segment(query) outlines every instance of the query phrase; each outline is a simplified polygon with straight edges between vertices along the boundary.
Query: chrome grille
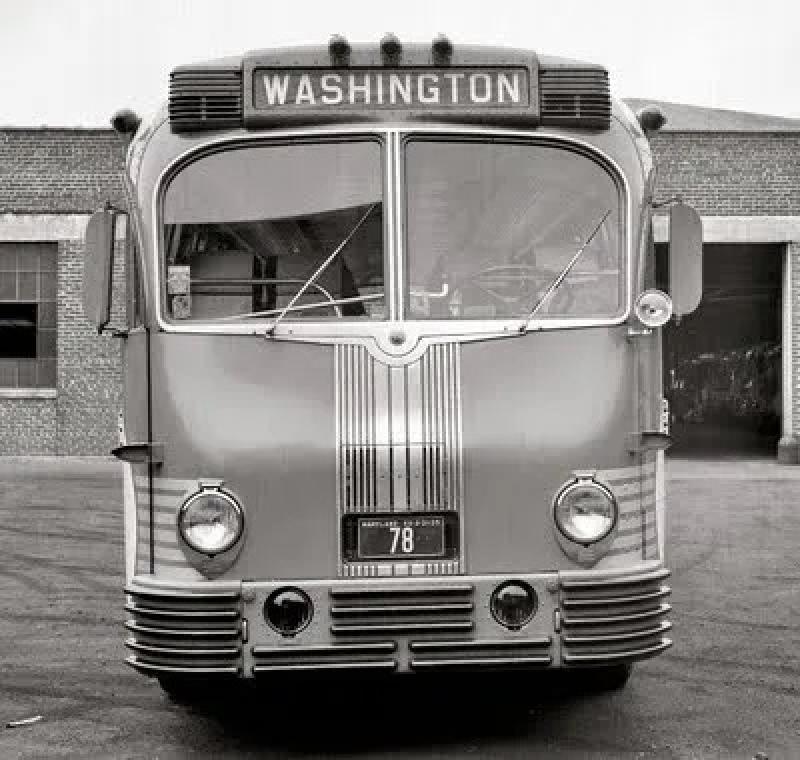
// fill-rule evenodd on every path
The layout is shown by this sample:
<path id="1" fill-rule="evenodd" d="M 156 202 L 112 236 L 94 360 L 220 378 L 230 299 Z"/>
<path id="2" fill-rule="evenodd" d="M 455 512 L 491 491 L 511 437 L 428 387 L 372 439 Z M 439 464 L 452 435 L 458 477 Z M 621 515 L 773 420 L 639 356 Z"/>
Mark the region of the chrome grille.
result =
<path id="1" fill-rule="evenodd" d="M 362 345 L 337 345 L 336 362 L 337 416 L 339 439 L 339 497 L 343 513 L 406 510 L 457 510 L 461 503 L 460 452 L 461 448 L 459 358 L 458 343 L 432 345 L 417 362 L 402 367 L 391 367 L 377 362 Z"/>
<path id="2" fill-rule="evenodd" d="M 396 642 L 392 641 L 302 646 L 293 645 L 273 646 L 256 646 L 251 649 L 254 662 L 252 670 L 254 675 L 292 671 L 335 671 L 394 671 L 397 667 L 397 662 L 393 655 L 397 648 Z"/>
<path id="3" fill-rule="evenodd" d="M 609 129 L 611 116 L 611 101 L 607 71 L 601 68 L 579 68 L 541 67 L 539 74 L 541 124 L 546 125 L 591 127 Z"/>
<path id="4" fill-rule="evenodd" d="M 132 616 L 124 624 L 132 635 L 124 643 L 133 652 L 125 661 L 138 670 L 150 673 L 236 674 L 240 671 L 241 651 L 241 618 L 238 592 L 183 593 L 160 591 L 144 591 L 125 589 L 128 597 L 125 609 Z"/>
<path id="5" fill-rule="evenodd" d="M 329 611 L 331 619 L 331 633 L 336 637 L 353 636 L 398 636 L 420 634 L 440 634 L 469 633 L 474 629 L 473 612 L 474 608 L 473 599 L 474 588 L 470 583 L 433 586 L 412 586 L 396 588 L 337 588 L 330 591 L 331 602 Z"/>
<path id="6" fill-rule="evenodd" d="M 649 575 L 614 579 L 592 580 L 561 580 L 561 627 L 562 659 L 566 665 L 599 664 L 630 661 L 650 657 L 667 649 L 673 643 L 664 635 L 673 626 L 664 618 L 671 608 L 665 601 L 672 590 L 661 582 L 670 575 L 666 569 Z"/>
<path id="7" fill-rule="evenodd" d="M 242 125 L 242 75 L 240 69 L 198 69 L 194 70 L 174 70 L 170 76 L 169 101 L 169 118 L 172 130 L 176 132 L 196 130 L 234 128 Z"/>
<path id="8" fill-rule="evenodd" d="M 549 666 L 552 662 L 551 648 L 552 640 L 550 636 L 529 639 L 479 640 L 460 640 L 412 641 L 409 646 L 412 654 L 409 666 L 412 670 L 419 671 L 470 669 L 473 668 L 538 667 Z"/>
<path id="9" fill-rule="evenodd" d="M 339 519 L 349 514 L 399 512 L 453 512 L 460 515 L 462 508 L 462 471 L 460 347 L 456 342 L 430 345 L 419 359 L 402 366 L 389 366 L 378 361 L 362 345 L 337 345 L 335 353 L 335 391 L 337 438 L 337 499 Z M 345 561 L 342 557 L 339 574 L 350 577 L 409 575 L 408 562 Z M 449 575 L 462 571 L 463 556 L 462 552 L 457 557 L 420 563 L 422 575 Z M 463 540 L 458 540 L 459 549 L 463 551 Z"/>

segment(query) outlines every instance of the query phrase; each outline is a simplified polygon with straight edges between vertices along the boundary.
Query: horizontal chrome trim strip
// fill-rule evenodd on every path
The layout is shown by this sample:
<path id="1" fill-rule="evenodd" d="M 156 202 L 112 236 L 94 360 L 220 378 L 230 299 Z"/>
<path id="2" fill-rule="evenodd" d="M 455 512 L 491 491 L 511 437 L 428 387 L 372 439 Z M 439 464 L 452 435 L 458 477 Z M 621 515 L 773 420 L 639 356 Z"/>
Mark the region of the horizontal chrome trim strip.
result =
<path id="1" fill-rule="evenodd" d="M 652 646 L 639 649 L 632 649 L 621 652 L 605 653 L 579 654 L 563 653 L 563 659 L 566 664 L 597 663 L 605 663 L 630 659 L 645 658 L 661 653 L 672 646 L 672 639 L 663 639 L 659 644 Z"/>
<path id="2" fill-rule="evenodd" d="M 156 570 L 166 567 L 186 569 L 193 570 L 182 554 L 181 559 L 159 556 L 164 552 L 156 547 L 157 550 L 154 558 Z M 197 580 L 203 580 L 203 576 L 198 571 L 194 571 Z"/>
<path id="3" fill-rule="evenodd" d="M 457 603 L 391 605 L 361 606 L 332 606 L 329 613 L 333 616 L 355 616 L 364 614 L 371 615 L 385 614 L 389 615 L 423 613 L 456 613 L 473 611 L 474 605 L 470 602 Z"/>
<path id="4" fill-rule="evenodd" d="M 624 493 L 619 495 L 615 494 L 618 504 L 642 503 L 640 502 L 654 503 L 655 497 L 655 488 L 648 488 L 648 489 L 636 492 L 628 493 Z"/>
<path id="5" fill-rule="evenodd" d="M 219 581 L 210 581 L 204 578 L 199 581 L 174 578 L 163 578 L 146 574 L 137 574 L 131 581 L 131 586 L 146 592 L 160 593 L 164 591 L 171 593 L 182 593 L 190 597 L 194 592 L 211 593 L 234 593 L 241 596 L 241 580 Z"/>
<path id="6" fill-rule="evenodd" d="M 642 552 L 642 547 L 640 543 L 636 543 L 629 546 L 623 546 L 614 548 L 608 551 L 605 556 L 609 557 L 613 556 L 630 555 L 634 556 L 637 558 L 641 558 Z M 655 545 L 655 541 L 646 541 L 646 546 Z"/>
<path id="7" fill-rule="evenodd" d="M 313 645 L 305 646 L 252 646 L 251 651 L 254 656 L 282 656 L 289 657 L 310 655 L 347 653 L 354 654 L 359 653 L 370 654 L 378 652 L 394 652 L 397 648 L 397 642 L 367 642 L 369 643 L 357 644 Z"/>
<path id="8" fill-rule="evenodd" d="M 145 599 L 161 600 L 162 599 L 171 601 L 174 600 L 192 602 L 196 600 L 201 601 L 237 602 L 241 595 L 237 592 L 228 592 L 224 591 L 214 592 L 155 591 L 134 589 L 129 587 L 125 587 L 124 592 L 133 596 Z"/>
<path id="9" fill-rule="evenodd" d="M 594 580 L 588 579 L 568 579 L 564 578 L 560 579 L 561 588 L 565 590 L 596 589 L 638 584 L 659 581 L 669 577 L 670 572 L 667 568 L 663 568 L 655 572 L 644 575 L 622 576 L 618 577 Z"/>
<path id="10" fill-rule="evenodd" d="M 566 608 L 597 606 L 605 606 L 634 603 L 639 602 L 662 598 L 671 594 L 671 588 L 667 586 L 661 586 L 658 590 L 651 592 L 635 595 L 629 595 L 614 597 L 593 598 L 581 599 L 569 598 L 562 600 L 562 606 Z"/>
<path id="11" fill-rule="evenodd" d="M 240 656 L 241 651 L 240 647 L 230 647 L 209 649 L 199 648 L 175 648 L 161 647 L 141 644 L 133 639 L 127 639 L 124 643 L 130 649 L 147 654 L 160 655 L 168 655 L 192 657 L 218 657 L 223 658 Z"/>
<path id="12" fill-rule="evenodd" d="M 632 536 L 638 536 L 641 540 L 642 530 L 642 523 L 616 531 L 616 536 L 620 538 Z M 655 538 L 656 528 L 656 516 L 654 510 L 647 514 L 648 520 L 643 524 L 649 537 Z M 625 520 L 639 517 L 641 521 L 641 512 L 637 515 L 626 515 Z"/>
<path id="13" fill-rule="evenodd" d="M 267 672 L 308 671 L 342 671 L 365 670 L 377 670 L 388 671 L 397 669 L 397 662 L 393 660 L 382 660 L 380 661 L 360 661 L 304 663 L 288 664 L 260 664 L 252 666 L 252 671 L 254 675 Z"/>
<path id="14" fill-rule="evenodd" d="M 594 636 L 576 636 L 566 635 L 562 636 L 562 641 L 564 645 L 598 644 L 640 639 L 660 635 L 672 629 L 672 623 L 668 621 L 664 621 L 657 627 L 640 631 L 630 632 L 615 634 L 605 634 Z"/>
<path id="15" fill-rule="evenodd" d="M 410 642 L 409 647 L 411 651 L 420 652 L 426 652 L 456 649 L 473 649 L 484 648 L 507 649 L 523 649 L 535 647 L 549 646 L 552 642 L 552 638 L 548 636 L 530 639 L 496 640 L 480 640 L 420 641 Z"/>
<path id="16" fill-rule="evenodd" d="M 636 613 L 622 615 L 598 617 L 591 617 L 571 618 L 564 615 L 562 621 L 562 625 L 601 625 L 631 622 L 653 618 L 667 613 L 672 609 L 670 605 L 662 603 L 654 610 Z"/>
<path id="17" fill-rule="evenodd" d="M 240 614 L 238 610 L 188 610 L 160 609 L 145 607 L 141 607 L 137 605 L 128 603 L 124 607 L 125 610 L 134 614 L 151 617 L 186 619 L 204 619 L 233 620 L 238 619 Z"/>
<path id="18" fill-rule="evenodd" d="M 193 629 L 155 628 L 141 625 L 132 620 L 127 620 L 124 625 L 127 629 L 133 632 L 156 637 L 163 636 L 178 638 L 230 638 L 237 637 L 241 634 L 238 628 L 212 629 Z"/>
<path id="19" fill-rule="evenodd" d="M 158 674 L 159 673 L 185 674 L 200 675 L 236 675 L 240 672 L 238 666 L 212 666 L 190 667 L 159 665 L 143 662 L 139 660 L 134 656 L 130 656 L 125 659 L 126 664 L 141 672 Z"/>
<path id="20" fill-rule="evenodd" d="M 342 587 L 330 589 L 329 593 L 332 598 L 359 597 L 402 596 L 408 596 L 429 594 L 433 595 L 438 594 L 466 594 L 474 592 L 474 586 L 470 584 L 444 584 L 440 585 L 422 585 L 386 586 L 382 587 L 364 586 L 349 588 Z"/>
<path id="21" fill-rule="evenodd" d="M 453 658 L 430 660 L 410 660 L 409 665 L 412 670 L 425 670 L 484 667 L 515 667 L 528 665 L 535 666 L 546 666 L 552 664 L 552 659 L 548 654 L 539 656 L 511 657 L 467 658 Z"/>
<path id="22" fill-rule="evenodd" d="M 337 635 L 416 632 L 437 631 L 468 631 L 473 629 L 473 621 L 454 621 L 450 622 L 389 623 L 385 624 L 380 623 L 372 624 L 333 624 L 330 629 L 332 634 Z"/>

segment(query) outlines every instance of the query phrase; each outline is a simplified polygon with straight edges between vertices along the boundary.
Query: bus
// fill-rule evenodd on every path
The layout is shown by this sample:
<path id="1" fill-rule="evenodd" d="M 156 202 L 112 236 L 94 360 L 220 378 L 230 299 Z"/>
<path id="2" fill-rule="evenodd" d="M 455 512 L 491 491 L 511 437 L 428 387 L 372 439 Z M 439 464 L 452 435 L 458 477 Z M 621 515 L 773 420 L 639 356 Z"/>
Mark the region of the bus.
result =
<path id="1" fill-rule="evenodd" d="M 116 456 L 124 462 L 126 662 L 174 694 L 218 678 L 250 683 L 292 673 L 411 673 L 521 669 L 581 673 L 600 686 L 624 685 L 634 662 L 663 653 L 670 645 L 665 527 L 664 452 L 669 443 L 668 414 L 662 394 L 660 326 L 695 309 L 701 297 L 701 222 L 680 199 L 658 199 L 649 137 L 664 121 L 655 107 L 634 114 L 611 95 L 606 68 L 524 50 L 456 45 L 441 35 L 429 44 L 404 44 L 391 34 L 374 45 L 352 44 L 338 35 L 327 45 L 262 50 L 174 69 L 167 104 L 149 123 L 124 110 L 112 122 L 129 141 L 125 173 L 127 209 L 106 207 L 92 216 L 86 230 L 84 307 L 91 324 L 122 338 L 125 399 Z M 115 241 L 125 218 L 126 325 L 111 321 Z M 669 215 L 669 294 L 656 288 L 653 214 Z"/>

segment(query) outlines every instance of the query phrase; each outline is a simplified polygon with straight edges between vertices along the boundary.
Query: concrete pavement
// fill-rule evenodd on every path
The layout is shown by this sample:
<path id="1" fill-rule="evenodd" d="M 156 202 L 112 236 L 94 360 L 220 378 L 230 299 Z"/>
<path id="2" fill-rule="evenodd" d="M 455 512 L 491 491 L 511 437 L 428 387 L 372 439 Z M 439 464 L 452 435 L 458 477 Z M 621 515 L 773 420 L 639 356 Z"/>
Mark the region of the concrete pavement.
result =
<path id="1" fill-rule="evenodd" d="M 675 646 L 662 657 L 638 665 L 626 690 L 609 694 L 582 694 L 542 675 L 517 678 L 404 679 L 402 683 L 373 681 L 344 688 L 336 684 L 295 684 L 257 693 L 246 693 L 221 705 L 190 708 L 170 704 L 156 684 L 123 666 L 122 498 L 118 464 L 109 460 L 0 459 L 0 758 L 102 757 L 127 758 L 336 756 L 403 757 L 707 758 L 800 757 L 800 468 L 784 467 L 765 460 L 671 461 L 668 490 Z M 7 721 L 42 714 L 40 723 L 7 729 Z"/>

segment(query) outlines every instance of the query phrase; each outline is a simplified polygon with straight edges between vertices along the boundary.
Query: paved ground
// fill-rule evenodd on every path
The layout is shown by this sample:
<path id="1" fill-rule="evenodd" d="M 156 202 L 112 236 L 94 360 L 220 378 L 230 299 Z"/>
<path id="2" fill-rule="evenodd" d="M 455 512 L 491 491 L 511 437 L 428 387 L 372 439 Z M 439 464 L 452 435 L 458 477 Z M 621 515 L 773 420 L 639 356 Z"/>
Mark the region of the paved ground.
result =
<path id="1" fill-rule="evenodd" d="M 602 757 L 751 758 L 759 752 L 770 758 L 799 758 L 800 750 L 800 470 L 762 461 L 670 462 L 672 577 L 676 645 L 664 656 L 639 666 L 624 692 L 586 696 L 542 678 L 462 680 L 456 683 L 408 679 L 390 694 L 380 682 L 361 684 L 358 699 L 338 687 L 316 687 L 313 699 L 301 687 L 249 695 L 246 709 L 225 705 L 191 709 L 170 704 L 155 684 L 123 666 L 121 489 L 116 465 L 110 462 L 0 459 L 0 758 L 110 757 L 133 758 L 312 756 L 410 757 Z M 6 728 L 7 721 L 42 714 L 41 722 L 18 728 Z M 359 703 L 360 719 L 352 719 L 355 703 Z"/>

